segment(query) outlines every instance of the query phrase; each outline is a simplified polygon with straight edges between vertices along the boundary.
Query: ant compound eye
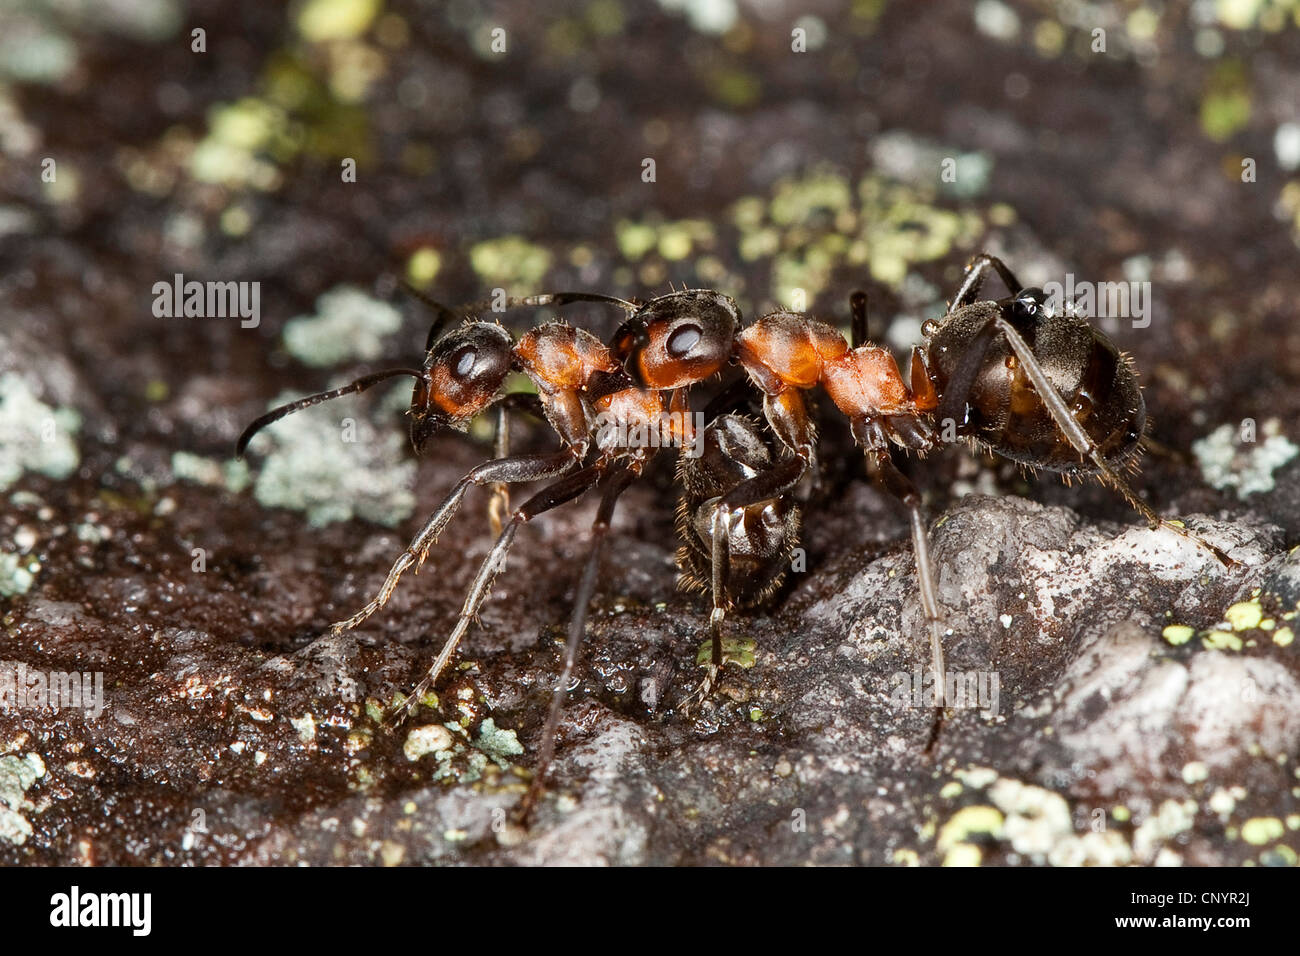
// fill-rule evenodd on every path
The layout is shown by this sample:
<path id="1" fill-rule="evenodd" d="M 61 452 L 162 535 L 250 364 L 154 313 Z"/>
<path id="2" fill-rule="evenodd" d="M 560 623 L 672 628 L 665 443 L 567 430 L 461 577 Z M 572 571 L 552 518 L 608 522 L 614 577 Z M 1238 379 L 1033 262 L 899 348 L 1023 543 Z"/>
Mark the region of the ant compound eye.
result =
<path id="1" fill-rule="evenodd" d="M 477 360 L 477 351 L 472 347 L 466 347 L 459 352 L 459 357 L 454 359 L 454 370 L 453 374 L 458 378 L 467 378 L 473 370 Z"/>
<path id="2" fill-rule="evenodd" d="M 699 326 L 693 323 L 684 323 L 671 332 L 666 343 L 666 352 L 673 358 L 681 359 L 688 355 L 700 342 L 703 337 L 703 331 Z"/>

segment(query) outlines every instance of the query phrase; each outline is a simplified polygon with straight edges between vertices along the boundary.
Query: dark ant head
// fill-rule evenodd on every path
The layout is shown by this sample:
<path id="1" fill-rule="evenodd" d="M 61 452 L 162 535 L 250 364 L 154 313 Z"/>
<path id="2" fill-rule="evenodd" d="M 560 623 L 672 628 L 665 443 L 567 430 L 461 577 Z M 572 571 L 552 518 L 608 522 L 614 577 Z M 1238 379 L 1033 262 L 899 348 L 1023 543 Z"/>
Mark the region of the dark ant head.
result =
<path id="1" fill-rule="evenodd" d="M 1032 323 L 1041 319 L 1053 317 L 1048 296 L 1043 289 L 1034 287 L 1024 289 L 1003 303 L 1008 317 L 1014 323 L 1019 324 Z"/>
<path id="2" fill-rule="evenodd" d="M 731 359 L 736 333 L 741 317 L 735 302 L 728 296 L 709 290 L 691 290 L 658 297 L 645 304 L 622 325 L 614 337 L 611 350 L 637 384 L 644 388 L 670 389 L 683 387 L 703 381 L 720 371 Z"/>
<path id="3" fill-rule="evenodd" d="M 449 428 L 464 431 L 471 419 L 491 405 L 499 393 L 513 365 L 512 340 L 506 331 L 494 323 L 474 321 L 465 324 L 434 342 L 426 354 L 422 376 L 415 386 L 410 409 L 412 442 L 417 451 L 437 432 Z"/>

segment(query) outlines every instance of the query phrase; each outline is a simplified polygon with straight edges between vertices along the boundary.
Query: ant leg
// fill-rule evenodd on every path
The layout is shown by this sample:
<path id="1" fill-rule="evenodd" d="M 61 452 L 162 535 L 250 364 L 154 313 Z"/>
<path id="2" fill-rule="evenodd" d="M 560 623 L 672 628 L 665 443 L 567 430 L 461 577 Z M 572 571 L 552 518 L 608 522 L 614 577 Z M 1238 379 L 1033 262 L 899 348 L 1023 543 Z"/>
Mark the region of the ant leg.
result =
<path id="1" fill-rule="evenodd" d="M 1237 563 L 1220 549 L 1179 524 L 1160 517 L 1150 505 L 1140 499 L 1120 474 L 1114 470 L 1101 454 L 1096 445 L 1073 416 L 1043 370 L 1032 350 L 1012 325 L 999 315 L 992 323 L 1004 336 L 1057 427 L 1075 449 L 1095 467 L 1104 480 L 1119 492 L 1147 521 L 1152 530 L 1163 526 L 1192 541 L 1212 553 L 1224 567 L 1232 567 Z"/>
<path id="2" fill-rule="evenodd" d="M 433 544 L 454 515 L 469 487 L 499 481 L 511 483 L 527 482 L 561 475 L 579 464 L 569 451 L 541 455 L 523 455 L 487 462 L 478 466 L 459 481 L 393 565 L 384 583 L 375 598 L 350 618 L 332 625 L 331 629 L 334 634 L 356 627 L 383 606 L 394 591 L 403 572 L 415 565 L 417 574 Z"/>
<path id="3" fill-rule="evenodd" d="M 518 819 L 526 826 L 533 807 L 541 793 L 555 751 L 555 738 L 569 683 L 584 634 L 588 610 L 595 586 L 617 500 L 638 475 L 630 469 L 623 468 L 611 475 L 607 482 L 591 533 L 591 550 L 575 596 L 575 603 L 570 621 L 563 668 L 554 690 L 548 718 L 542 732 L 541 745 L 535 774 L 518 810 Z"/>
<path id="4" fill-rule="evenodd" d="M 508 393 L 498 404 L 496 409 L 497 415 L 495 431 L 495 456 L 498 461 L 509 457 L 510 440 L 509 431 L 510 411 L 515 409 L 526 410 L 539 417 L 543 417 L 540 399 L 535 393 L 528 392 Z M 492 497 L 489 504 L 489 519 L 493 534 L 499 535 L 502 529 L 505 515 L 509 513 L 510 503 L 508 484 L 503 481 L 495 481 L 492 486 Z"/>
<path id="5" fill-rule="evenodd" d="M 493 534 L 499 535 L 503 527 L 503 515 L 509 511 L 510 502 L 508 484 L 499 481 L 492 484 L 492 496 L 489 503 L 488 515 Z M 508 457 L 510 444 L 509 437 L 509 410 L 504 402 L 498 404 L 495 431 L 495 455 L 497 459 Z"/>
<path id="6" fill-rule="evenodd" d="M 727 603 L 726 581 L 729 571 L 731 514 L 720 509 L 714 511 L 711 526 L 711 574 L 712 609 L 709 621 L 709 628 L 711 639 L 711 656 L 705 677 L 695 692 L 682 703 L 681 710 L 685 716 L 705 702 L 713 690 L 723 665 L 722 640 L 722 625 L 726 615 Z"/>
<path id="7" fill-rule="evenodd" d="M 957 366 L 945 388 L 936 412 L 936 419 L 940 424 L 950 419 L 958 426 L 965 425 L 968 401 L 975 382 L 983 366 L 985 357 L 997 331 L 992 322 L 986 324 L 968 341 Z"/>
<path id="8" fill-rule="evenodd" d="M 935 679 L 935 702 L 937 710 L 942 711 L 946 693 L 946 675 L 944 654 L 942 644 L 942 614 L 938 601 L 926 522 L 920 494 L 910 480 L 898 470 L 886 448 L 880 448 L 871 452 L 878 482 L 886 492 L 901 502 L 908 510 L 920 598 L 930 632 L 931 664 Z"/>
<path id="9" fill-rule="evenodd" d="M 496 575 L 504 568 L 506 557 L 519 526 L 537 516 L 581 496 L 598 482 L 605 466 L 598 463 L 572 473 L 544 488 L 521 506 L 511 517 L 481 565 L 466 597 L 456 624 L 432 666 L 404 702 L 393 709 L 389 716 L 392 721 L 400 713 L 409 712 L 426 692 L 430 690 L 450 660 L 458 644 L 468 630 L 489 592 Z"/>
<path id="10" fill-rule="evenodd" d="M 765 396 L 763 405 L 765 420 L 781 444 L 793 454 L 781 459 L 771 468 L 739 483 L 716 503 L 713 527 L 728 532 L 731 514 L 747 506 L 771 499 L 778 498 L 794 489 L 813 466 L 815 451 L 815 434 L 802 394 L 798 389 L 788 389 L 778 394 Z"/>
<path id="11" fill-rule="evenodd" d="M 769 469 L 741 482 L 716 502 L 711 522 L 711 550 L 713 609 L 710 620 L 713 648 L 709 672 L 699 692 L 687 701 L 687 711 L 693 701 L 707 696 L 722 664 L 721 643 L 721 626 L 725 613 L 725 590 L 731 522 L 736 513 L 751 505 L 780 497 L 794 489 L 812 467 L 814 448 L 813 428 L 801 393 L 795 389 L 789 389 L 774 396 L 764 396 L 765 419 L 781 443 L 793 453 Z"/>
<path id="12" fill-rule="evenodd" d="M 850 347 L 855 349 L 862 345 L 883 337 L 882 329 L 872 327 L 869 316 L 869 303 L 867 293 L 861 289 L 852 293 L 850 297 L 851 319 Z"/>
<path id="13" fill-rule="evenodd" d="M 1023 287 L 1010 270 L 1000 259 L 986 253 L 980 253 L 971 259 L 967 266 L 964 280 L 948 310 L 949 313 L 974 301 L 982 283 L 986 269 L 992 267 L 1002 279 L 1004 283 L 1013 296 L 1017 295 Z"/>

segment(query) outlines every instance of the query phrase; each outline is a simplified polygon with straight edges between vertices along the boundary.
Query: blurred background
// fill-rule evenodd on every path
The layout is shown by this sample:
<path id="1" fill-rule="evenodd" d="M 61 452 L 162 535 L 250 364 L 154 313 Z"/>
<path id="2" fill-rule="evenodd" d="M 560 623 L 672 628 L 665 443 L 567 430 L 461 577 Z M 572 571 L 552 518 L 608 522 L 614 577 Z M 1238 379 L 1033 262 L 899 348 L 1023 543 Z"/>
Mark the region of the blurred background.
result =
<path id="1" fill-rule="evenodd" d="M 418 465 L 401 430 L 409 384 L 293 417 L 255 441 L 252 467 L 230 457 L 238 431 L 270 404 L 390 364 L 417 364 L 430 315 L 397 286 L 404 279 L 446 303 L 569 288 L 647 297 L 684 285 L 717 288 L 735 297 L 748 318 L 778 306 L 803 308 L 845 326 L 849 291 L 868 287 L 890 345 L 902 355 L 955 290 L 967 259 L 981 249 L 1001 255 L 1024 282 L 1149 282 L 1150 324 L 1106 317 L 1097 324 L 1134 356 L 1163 455 L 1151 455 L 1138 486 L 1164 512 L 1252 508 L 1294 540 L 1300 524 L 1296 421 L 1300 421 L 1300 269 L 1300 4 L 1292 0 L 891 2 L 887 0 L 565 0 L 548 4 L 399 0 L 9 0 L 0 10 L 0 606 L 21 609 L 10 641 L 54 665 L 90 657 L 147 674 L 180 652 L 150 637 L 156 627 L 200 629 L 231 669 L 242 653 L 300 649 L 370 589 L 415 521 L 488 446 L 451 439 Z M 1068 489 L 950 453 L 918 473 L 937 514 L 959 492 L 1009 490 L 1127 523 L 1129 509 L 1099 488 Z M 398 604 L 380 629 L 419 646 L 392 682 L 406 684 L 457 603 L 467 573 L 453 553 L 446 587 Z M 245 283 L 256 309 L 241 316 L 167 314 L 165 289 L 182 281 Z M 622 533 L 642 543 L 669 540 L 672 504 L 653 487 L 630 496 Z M 528 592 L 546 615 L 562 621 L 568 576 Z M 171 751 L 159 776 L 182 791 L 208 778 Z M 51 823 L 41 853 L 65 861 L 82 851 Z M 567 313 L 602 336 L 619 318 L 594 307 Z M 811 523 L 813 560 L 836 549 L 837 529 Z M 98 742 L 105 752 L 151 753 L 148 740 Z M 550 444 L 544 429 L 521 426 L 518 447 Z M 655 551 L 656 581 L 671 589 L 671 569 Z M 342 415 L 356 428 L 356 442 L 336 441 Z M 906 537 L 895 515 L 877 540 Z M 538 317 L 521 312 L 505 320 L 522 329 Z M 485 522 L 465 534 L 482 547 Z"/>

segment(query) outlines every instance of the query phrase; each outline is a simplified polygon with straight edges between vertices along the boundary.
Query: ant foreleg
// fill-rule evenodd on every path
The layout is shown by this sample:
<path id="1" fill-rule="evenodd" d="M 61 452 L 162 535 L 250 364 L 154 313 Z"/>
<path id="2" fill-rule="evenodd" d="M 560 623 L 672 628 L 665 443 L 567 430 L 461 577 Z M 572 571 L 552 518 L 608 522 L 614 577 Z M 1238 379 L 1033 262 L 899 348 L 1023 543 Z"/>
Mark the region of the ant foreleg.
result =
<path id="1" fill-rule="evenodd" d="M 591 550 L 575 596 L 575 602 L 569 626 L 563 667 L 555 688 L 547 721 L 542 732 L 541 743 L 535 775 L 518 809 L 518 821 L 526 826 L 533 807 L 541 793 L 555 751 L 555 738 L 569 684 L 584 634 L 589 605 L 595 589 L 598 573 L 617 500 L 637 476 L 637 472 L 624 468 L 612 474 L 606 485 L 591 533 Z"/>
<path id="2" fill-rule="evenodd" d="M 496 406 L 495 457 L 500 461 L 510 455 L 509 421 L 511 411 L 516 409 L 530 412 L 540 418 L 545 418 L 538 394 L 527 392 L 508 393 Z M 505 518 L 510 509 L 508 482 L 497 481 L 492 484 L 492 493 L 488 513 L 492 534 L 500 535 Z"/>
<path id="3" fill-rule="evenodd" d="M 681 707 L 682 713 L 688 715 L 707 700 L 718 680 L 723 664 L 722 639 L 722 625 L 725 618 L 728 600 L 726 583 L 730 568 L 731 513 L 720 508 L 713 511 L 710 531 L 712 608 L 709 621 L 711 644 L 711 655 L 705 676 L 697 690 L 684 701 Z"/>
<path id="4" fill-rule="evenodd" d="M 433 544 L 454 515 L 469 487 L 494 482 L 520 483 L 554 477 L 572 469 L 579 463 L 571 452 L 563 451 L 542 455 L 523 455 L 482 463 L 460 480 L 393 565 L 376 597 L 352 617 L 332 625 L 331 629 L 334 634 L 356 627 L 383 606 L 394 591 L 403 572 L 415 565 L 417 573 Z"/>
<path id="5" fill-rule="evenodd" d="M 1089 461 L 1104 480 L 1117 490 L 1147 521 L 1152 530 L 1164 526 L 1212 553 L 1225 568 L 1235 566 L 1236 562 L 1220 549 L 1181 525 L 1160 517 L 1149 504 L 1139 498 L 1122 476 L 1108 463 L 1096 445 L 1068 409 L 1038 361 L 1032 350 L 1010 322 L 999 316 L 992 323 L 1004 336 L 1057 427 L 1078 453 Z"/>
<path id="6" fill-rule="evenodd" d="M 930 632 L 931 665 L 934 673 L 935 700 L 936 708 L 942 712 L 946 694 L 946 672 L 942 640 L 943 628 L 941 608 L 938 602 L 927 527 L 920 494 L 910 480 L 898 470 L 886 448 L 879 448 L 871 453 L 877 481 L 886 492 L 898 500 L 908 509 L 920 599 Z"/>
<path id="7" fill-rule="evenodd" d="M 403 704 L 397 706 L 389 715 L 389 720 L 395 720 L 398 714 L 412 709 L 423 695 L 431 689 L 450 660 L 460 641 L 468 630 L 490 590 L 495 577 L 504 567 L 507 554 L 520 524 L 580 496 L 596 484 L 600 479 L 604 466 L 596 463 L 564 477 L 543 489 L 523 504 L 511 517 L 481 565 L 465 599 L 455 627 L 432 666 Z"/>

